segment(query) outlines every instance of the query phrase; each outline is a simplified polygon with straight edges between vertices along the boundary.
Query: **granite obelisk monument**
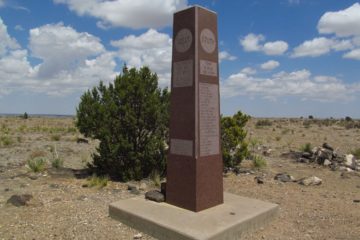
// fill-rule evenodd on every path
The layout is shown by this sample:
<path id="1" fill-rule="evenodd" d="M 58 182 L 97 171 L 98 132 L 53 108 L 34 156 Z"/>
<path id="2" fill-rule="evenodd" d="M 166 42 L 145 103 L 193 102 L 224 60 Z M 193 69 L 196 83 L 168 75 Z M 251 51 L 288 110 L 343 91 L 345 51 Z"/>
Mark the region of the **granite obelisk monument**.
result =
<path id="1" fill-rule="evenodd" d="M 223 188 L 222 175 L 223 167 L 220 142 L 220 121 L 219 88 L 218 48 L 217 25 L 217 14 L 199 6 L 196 6 L 174 13 L 172 62 L 170 126 L 170 147 L 167 168 L 166 203 L 197 212 L 223 203 Z"/>

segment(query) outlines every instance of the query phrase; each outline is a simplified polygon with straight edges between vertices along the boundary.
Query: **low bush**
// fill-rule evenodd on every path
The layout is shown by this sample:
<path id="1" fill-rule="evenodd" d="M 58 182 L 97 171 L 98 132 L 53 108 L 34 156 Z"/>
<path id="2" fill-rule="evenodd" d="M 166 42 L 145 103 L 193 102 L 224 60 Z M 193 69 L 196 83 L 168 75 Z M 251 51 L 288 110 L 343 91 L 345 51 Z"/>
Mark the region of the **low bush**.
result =
<path id="1" fill-rule="evenodd" d="M 360 148 L 358 148 L 352 151 L 351 152 L 355 157 L 355 158 L 360 160 Z"/>
<path id="2" fill-rule="evenodd" d="M 1 136 L 0 139 L 0 146 L 10 146 L 14 143 L 13 139 L 9 136 L 7 135 L 3 135 L 5 136 Z"/>
<path id="3" fill-rule="evenodd" d="M 52 135 L 51 138 L 52 141 L 60 141 L 61 136 L 59 135 Z"/>
<path id="4" fill-rule="evenodd" d="M 260 119 L 262 120 L 258 120 L 256 123 L 256 127 L 263 127 L 272 126 L 272 121 L 271 121 L 268 119 Z"/>
<path id="5" fill-rule="evenodd" d="M 107 186 L 109 178 L 106 176 L 98 176 L 94 174 L 94 175 L 91 176 L 88 180 L 89 183 L 88 184 L 89 187 L 95 187 L 102 188 L 106 186 Z"/>
<path id="6" fill-rule="evenodd" d="M 46 158 L 42 157 L 36 157 L 31 159 L 30 158 L 27 162 L 27 166 L 29 167 L 29 169 L 36 173 L 44 171 L 46 166 Z"/>
<path id="7" fill-rule="evenodd" d="M 302 152 L 306 152 L 311 153 L 313 147 L 312 147 L 311 143 L 307 143 L 303 145 L 300 147 L 300 149 Z"/>
<path id="8" fill-rule="evenodd" d="M 262 157 L 258 155 L 254 155 L 252 159 L 253 167 L 257 169 L 265 168 L 267 165 L 267 164 L 266 160 Z"/>

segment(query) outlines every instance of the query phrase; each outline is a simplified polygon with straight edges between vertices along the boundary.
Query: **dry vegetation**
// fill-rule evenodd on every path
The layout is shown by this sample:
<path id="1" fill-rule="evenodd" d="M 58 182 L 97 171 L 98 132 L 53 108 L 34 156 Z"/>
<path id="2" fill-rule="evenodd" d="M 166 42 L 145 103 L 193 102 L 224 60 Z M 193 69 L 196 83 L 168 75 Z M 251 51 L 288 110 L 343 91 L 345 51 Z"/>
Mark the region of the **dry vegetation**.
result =
<path id="1" fill-rule="evenodd" d="M 88 144 L 84 143 L 77 143 L 77 139 L 82 136 L 77 132 L 72 118 L 37 118 L 23 119 L 11 117 L 0 117 L 0 239 L 131 239 L 139 232 L 109 218 L 108 213 L 108 204 L 117 200 L 131 197 L 135 194 L 144 194 L 144 190 L 155 188 L 159 181 L 158 176 L 152 180 L 144 180 L 146 187 L 139 191 L 128 191 L 128 184 L 84 175 L 82 171 L 75 171 L 71 169 L 83 169 L 91 159 L 91 155 L 98 143 L 90 140 Z M 325 142 L 334 147 L 339 154 L 353 153 L 360 154 L 360 129 L 357 121 L 293 119 L 251 119 L 247 126 L 249 147 L 252 153 L 259 157 L 253 174 L 239 174 L 229 173 L 224 175 L 224 183 L 225 191 L 280 204 L 280 211 L 276 219 L 265 227 L 243 237 L 246 239 L 360 239 L 360 203 L 353 200 L 360 200 L 360 176 L 356 174 L 343 174 L 320 165 L 299 163 L 281 155 L 290 151 L 299 151 L 309 143 L 313 146 L 320 146 Z M 282 172 L 289 173 L 297 179 L 313 175 L 322 179 L 323 183 L 318 186 L 303 186 L 293 182 L 284 183 L 273 179 L 275 175 Z M 25 206 L 16 207 L 6 202 L 13 194 L 31 194 L 33 198 Z M 29 166 L 29 160 L 46 159 L 44 164 L 36 174 Z M 252 162 L 247 160 L 242 163 L 243 168 L 253 167 Z M 261 176 L 265 184 L 259 184 L 253 179 L 257 176 Z M 60 160 L 58 168 L 54 168 L 53 161 Z M 141 239 L 153 239 L 143 233 Z"/>

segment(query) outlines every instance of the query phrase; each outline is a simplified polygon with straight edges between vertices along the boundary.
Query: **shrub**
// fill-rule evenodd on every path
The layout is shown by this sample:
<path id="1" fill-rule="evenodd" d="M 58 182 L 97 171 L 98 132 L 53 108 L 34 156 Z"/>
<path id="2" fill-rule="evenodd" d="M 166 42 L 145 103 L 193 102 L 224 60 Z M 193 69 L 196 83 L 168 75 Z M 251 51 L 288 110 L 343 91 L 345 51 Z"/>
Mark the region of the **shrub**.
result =
<path id="1" fill-rule="evenodd" d="M 27 162 L 28 167 L 35 173 L 44 171 L 44 170 L 46 166 L 46 158 L 42 157 L 34 157 L 36 158 L 29 159 Z"/>
<path id="2" fill-rule="evenodd" d="M 221 129 L 222 151 L 222 155 L 224 163 L 224 167 L 234 167 L 241 163 L 241 161 L 249 155 L 248 146 L 245 140 L 247 133 L 244 129 L 247 122 L 251 117 L 239 111 L 231 117 L 221 117 Z"/>
<path id="3" fill-rule="evenodd" d="M 88 184 L 89 187 L 95 187 L 102 188 L 106 186 L 107 186 L 109 178 L 106 176 L 98 176 L 94 174 L 94 175 L 91 176 L 88 180 L 89 183 Z"/>
<path id="4" fill-rule="evenodd" d="M 312 152 L 312 148 L 313 148 L 311 144 L 312 143 L 307 143 L 303 145 L 302 145 L 300 149 L 302 152 L 306 152 L 311 153 Z"/>
<path id="5" fill-rule="evenodd" d="M 61 136 L 59 135 L 52 135 L 51 138 L 52 141 L 60 141 Z"/>
<path id="6" fill-rule="evenodd" d="M 309 115 L 308 118 L 309 119 L 314 119 L 313 115 Z"/>
<path id="7" fill-rule="evenodd" d="M 22 116 L 23 119 L 28 119 L 29 117 L 26 111 Z"/>
<path id="8" fill-rule="evenodd" d="M 352 118 L 348 116 L 346 116 L 345 119 L 345 121 L 352 121 Z"/>
<path id="9" fill-rule="evenodd" d="M 261 127 L 272 126 L 272 121 L 271 121 L 268 119 L 261 119 L 263 120 L 258 120 L 256 123 L 256 127 Z"/>
<path id="10" fill-rule="evenodd" d="M 267 164 L 266 160 L 262 157 L 258 155 L 254 155 L 252 161 L 253 161 L 252 164 L 253 162 L 253 167 L 259 169 L 263 168 L 267 166 Z"/>
<path id="11" fill-rule="evenodd" d="M 350 152 L 357 158 L 355 159 L 359 159 L 360 161 L 360 148 L 358 148 Z"/>
<path id="12" fill-rule="evenodd" d="M 56 148 L 55 144 L 52 151 L 51 151 L 53 154 L 53 158 L 51 163 L 53 168 L 57 168 L 56 169 L 63 167 L 63 161 L 59 156 L 56 149 Z"/>
<path id="13" fill-rule="evenodd" d="M 161 181 L 161 176 L 157 170 L 153 170 L 150 175 L 151 176 L 149 176 L 154 185 L 158 187 L 159 185 L 160 187 Z"/>
<path id="14" fill-rule="evenodd" d="M 167 89 L 161 90 L 158 86 L 158 78 L 156 74 L 152 73 L 148 67 L 144 67 L 138 70 L 134 68 L 128 69 L 125 65 L 121 75 L 117 76 L 114 81 L 107 86 L 100 82 L 99 86 L 87 91 L 81 96 L 81 100 L 76 111 L 77 118 L 76 125 L 79 130 L 85 137 L 89 137 L 100 140 L 100 144 L 97 148 L 97 152 L 93 156 L 93 162 L 89 165 L 100 174 L 107 174 L 116 176 L 125 181 L 134 179 L 139 180 L 148 176 L 155 169 L 163 174 L 165 170 L 166 158 L 166 147 L 168 139 L 169 105 L 169 93 Z"/>
<path id="15" fill-rule="evenodd" d="M 2 136 L 0 138 L 0 145 L 7 146 L 11 146 L 14 142 L 12 138 L 6 135 Z"/>

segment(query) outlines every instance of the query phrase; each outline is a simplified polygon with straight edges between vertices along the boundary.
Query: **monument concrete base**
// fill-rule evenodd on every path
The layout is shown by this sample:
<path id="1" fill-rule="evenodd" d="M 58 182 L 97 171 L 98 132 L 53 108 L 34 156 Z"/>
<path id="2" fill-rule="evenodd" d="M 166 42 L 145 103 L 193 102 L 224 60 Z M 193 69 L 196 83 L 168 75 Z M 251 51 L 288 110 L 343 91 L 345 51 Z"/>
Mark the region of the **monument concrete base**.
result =
<path id="1" fill-rule="evenodd" d="M 152 236 L 159 239 L 174 240 L 220 240 L 240 239 L 242 234 L 260 227 L 267 223 L 274 217 L 278 210 L 278 205 L 254 199 L 243 197 L 228 193 L 224 193 L 224 204 L 195 213 L 166 203 L 158 203 L 146 200 L 142 197 L 139 197 L 123 200 L 110 204 L 109 209 L 109 215 L 127 225 Z"/>

